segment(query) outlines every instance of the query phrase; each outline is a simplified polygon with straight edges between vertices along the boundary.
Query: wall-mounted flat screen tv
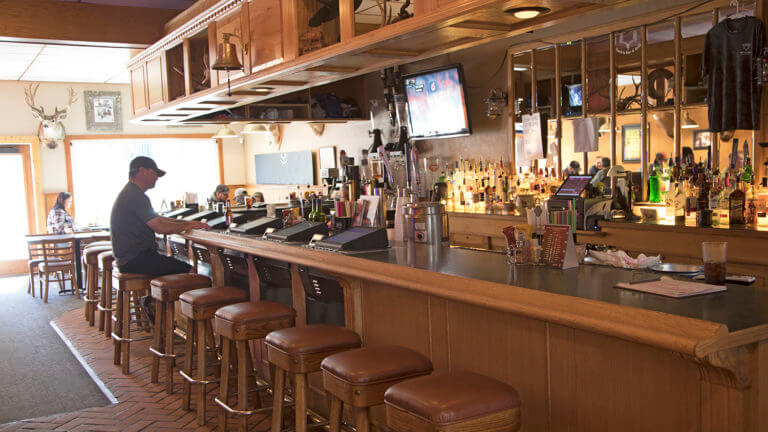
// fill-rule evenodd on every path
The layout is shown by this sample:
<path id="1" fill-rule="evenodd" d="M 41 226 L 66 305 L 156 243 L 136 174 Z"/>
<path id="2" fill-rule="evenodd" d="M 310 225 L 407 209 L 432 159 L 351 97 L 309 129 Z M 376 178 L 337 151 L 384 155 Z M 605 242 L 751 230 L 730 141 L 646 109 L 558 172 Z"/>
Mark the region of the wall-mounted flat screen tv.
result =
<path id="1" fill-rule="evenodd" d="M 572 84 L 567 86 L 568 90 L 568 94 L 569 102 L 570 107 L 580 107 L 583 105 L 582 84 Z"/>
<path id="2" fill-rule="evenodd" d="M 310 185 L 314 184 L 314 170 L 313 155 L 311 150 L 307 151 L 289 152 L 280 153 L 258 154 L 254 155 L 255 184 L 305 185 Z"/>
<path id="3" fill-rule="evenodd" d="M 403 76 L 409 116 L 409 132 L 412 139 L 421 139 L 444 138 L 471 134 L 463 80 L 463 74 L 461 65 L 451 65 L 439 68 Z"/>

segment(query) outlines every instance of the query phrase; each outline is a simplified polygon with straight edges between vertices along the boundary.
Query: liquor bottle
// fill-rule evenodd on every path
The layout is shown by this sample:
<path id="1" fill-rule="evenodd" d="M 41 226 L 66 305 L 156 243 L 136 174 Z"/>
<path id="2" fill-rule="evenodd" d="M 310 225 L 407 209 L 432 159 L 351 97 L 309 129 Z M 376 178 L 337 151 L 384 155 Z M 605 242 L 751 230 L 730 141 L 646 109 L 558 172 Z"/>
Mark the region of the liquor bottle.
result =
<path id="1" fill-rule="evenodd" d="M 675 181 L 672 191 L 672 196 L 671 200 L 675 224 L 679 224 L 684 223 L 685 219 L 685 195 L 683 186 L 680 181 Z"/>
<path id="2" fill-rule="evenodd" d="M 316 210 L 316 202 L 317 201 L 313 200 L 311 202 L 311 210 L 309 214 L 307 216 L 307 221 L 312 222 L 316 221 L 315 220 Z"/>
<path id="3" fill-rule="evenodd" d="M 696 221 L 697 227 L 708 227 L 712 225 L 712 220 L 711 211 L 709 208 L 709 191 L 706 184 L 702 180 L 699 190 L 699 194 L 697 200 Z M 703 179 L 703 173 L 699 175 Z"/>
<path id="4" fill-rule="evenodd" d="M 670 160 L 669 166 L 662 168 L 662 173 L 660 179 L 660 202 L 666 202 L 666 198 L 669 190 L 670 182 L 670 176 L 672 169 L 672 164 Z"/>
<path id="5" fill-rule="evenodd" d="M 744 168 L 741 176 L 741 180 L 743 183 L 750 184 L 752 183 L 753 173 L 751 159 L 749 156 L 746 156 Z"/>
<path id="6" fill-rule="evenodd" d="M 745 207 L 745 194 L 738 186 L 738 182 L 737 180 L 734 190 L 730 194 L 728 203 L 729 215 L 729 225 L 744 225 L 745 223 L 744 217 Z"/>
<path id="7" fill-rule="evenodd" d="M 649 182 L 649 202 L 653 203 L 657 203 L 661 202 L 661 197 L 659 183 L 659 176 L 658 176 L 655 164 L 650 175 Z"/>
<path id="8" fill-rule="evenodd" d="M 720 222 L 720 215 L 718 210 L 719 202 L 721 198 L 722 194 L 722 187 L 721 182 L 718 176 L 719 172 L 714 172 L 712 178 L 712 186 L 709 192 L 709 208 L 712 213 L 712 226 L 715 227 L 719 226 Z"/>
<path id="9" fill-rule="evenodd" d="M 231 209 L 231 205 L 229 200 L 227 200 L 225 206 L 226 204 L 225 223 L 226 227 L 229 228 L 232 222 L 233 218 L 233 214 Z"/>
<path id="10" fill-rule="evenodd" d="M 314 206 L 315 210 L 315 215 L 313 221 L 314 222 L 320 222 L 324 223 L 328 220 L 323 210 L 322 205 L 322 199 L 318 198 L 314 200 L 315 202 Z"/>

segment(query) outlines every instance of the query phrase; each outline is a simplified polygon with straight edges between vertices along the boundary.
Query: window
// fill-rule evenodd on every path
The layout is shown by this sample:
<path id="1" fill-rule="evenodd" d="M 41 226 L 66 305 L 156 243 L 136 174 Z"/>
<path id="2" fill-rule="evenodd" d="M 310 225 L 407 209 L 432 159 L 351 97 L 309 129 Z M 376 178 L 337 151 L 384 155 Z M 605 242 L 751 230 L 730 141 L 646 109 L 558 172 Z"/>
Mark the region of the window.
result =
<path id="1" fill-rule="evenodd" d="M 137 156 L 148 156 L 155 160 L 160 168 L 166 171 L 166 175 L 158 180 L 156 187 L 146 192 L 157 212 L 167 209 L 170 201 L 182 199 L 185 192 L 197 193 L 198 203 L 204 203 L 219 182 L 218 146 L 213 139 L 148 138 L 146 139 L 103 139 L 73 140 L 71 151 L 74 198 L 77 226 L 96 225 L 108 226 L 111 208 L 116 196 L 128 180 L 128 169 L 130 160 Z"/>

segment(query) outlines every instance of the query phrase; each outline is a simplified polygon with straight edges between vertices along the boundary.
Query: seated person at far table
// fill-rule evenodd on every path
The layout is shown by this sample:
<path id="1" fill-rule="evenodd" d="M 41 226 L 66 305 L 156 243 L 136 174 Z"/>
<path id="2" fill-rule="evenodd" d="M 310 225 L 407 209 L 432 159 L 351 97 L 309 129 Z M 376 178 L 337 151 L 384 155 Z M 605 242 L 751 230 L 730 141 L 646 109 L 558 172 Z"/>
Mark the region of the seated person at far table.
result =
<path id="1" fill-rule="evenodd" d="M 70 194 L 66 192 L 59 192 L 56 202 L 49 213 L 47 219 L 47 232 L 53 234 L 59 234 L 70 233 L 74 231 L 74 220 L 68 212 L 67 210 L 71 207 L 72 199 Z"/>
<path id="2" fill-rule="evenodd" d="M 225 202 L 228 200 L 228 196 L 230 191 L 229 187 L 223 184 L 219 184 L 216 188 L 210 199 L 213 203 L 221 202 Z"/>
<path id="3" fill-rule="evenodd" d="M 252 196 L 252 202 L 255 203 L 261 203 L 265 202 L 265 199 L 263 194 L 264 193 L 256 191 Z"/>
<path id="4" fill-rule="evenodd" d="M 248 197 L 247 189 L 243 188 L 237 188 L 234 193 L 233 201 L 233 205 L 236 206 L 245 206 L 246 202 L 246 197 Z"/>
<path id="5" fill-rule="evenodd" d="M 607 177 L 607 173 L 611 166 L 611 161 L 608 157 L 603 157 L 600 163 L 601 169 L 596 172 L 594 176 L 590 182 L 593 186 L 597 186 L 600 182 L 601 183 L 605 184 Z"/>

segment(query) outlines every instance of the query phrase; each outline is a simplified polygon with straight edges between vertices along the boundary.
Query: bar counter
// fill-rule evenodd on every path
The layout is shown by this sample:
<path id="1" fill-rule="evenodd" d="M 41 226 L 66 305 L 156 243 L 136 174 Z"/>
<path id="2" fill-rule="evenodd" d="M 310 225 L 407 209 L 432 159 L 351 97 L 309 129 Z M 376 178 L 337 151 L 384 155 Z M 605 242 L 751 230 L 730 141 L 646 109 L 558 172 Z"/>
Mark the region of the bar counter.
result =
<path id="1" fill-rule="evenodd" d="M 411 348 L 431 357 L 436 370 L 469 370 L 495 377 L 517 388 L 523 401 L 523 431 L 701 430 L 734 431 L 766 430 L 768 418 L 768 296 L 761 287 L 730 286 L 726 293 L 677 300 L 613 288 L 614 282 L 629 280 L 631 271 L 584 265 L 570 270 L 525 266 L 509 267 L 503 254 L 457 248 L 397 244 L 385 251 L 343 255 L 214 231 L 192 231 L 184 237 L 210 249 L 214 283 L 223 284 L 224 265 L 218 253 L 224 248 L 291 263 L 293 276 L 297 266 L 310 266 L 337 277 L 344 289 L 344 320 L 347 326 L 360 334 L 366 345 L 397 344 Z M 303 288 L 293 280 L 293 302 L 298 315 L 297 326 L 307 323 Z M 324 413 L 323 392 L 318 380 L 312 380 L 314 408 Z M 260 299 L 258 276 L 252 270 L 250 278 L 251 299 Z M 382 411 L 374 411 L 374 421 L 382 424 Z"/>

